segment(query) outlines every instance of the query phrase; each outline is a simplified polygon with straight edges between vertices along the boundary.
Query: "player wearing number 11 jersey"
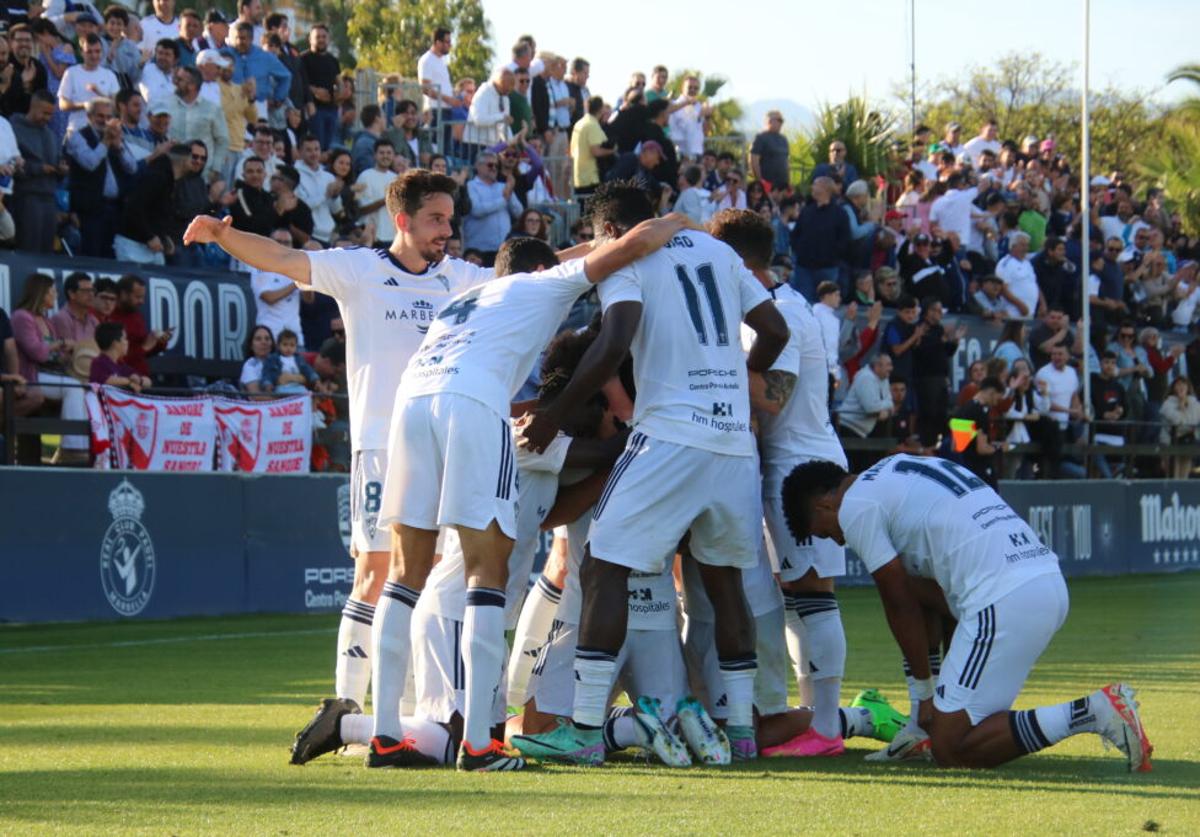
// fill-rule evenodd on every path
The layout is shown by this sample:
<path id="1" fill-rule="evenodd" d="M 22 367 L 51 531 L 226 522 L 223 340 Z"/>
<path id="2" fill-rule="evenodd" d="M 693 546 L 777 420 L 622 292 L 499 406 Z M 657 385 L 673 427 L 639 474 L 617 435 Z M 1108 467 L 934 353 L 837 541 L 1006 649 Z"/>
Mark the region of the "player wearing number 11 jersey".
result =
<path id="1" fill-rule="evenodd" d="M 601 728 L 627 626 L 627 584 L 630 571 L 658 574 L 683 538 L 690 533 L 689 549 L 700 564 L 701 577 L 714 610 L 717 651 L 729 706 L 728 733 L 735 757 L 754 758 L 753 687 L 756 665 L 753 622 L 742 590 L 741 570 L 756 563 L 761 535 L 758 462 L 750 422 L 747 370 L 766 371 L 788 341 L 787 326 L 765 291 L 732 249 L 705 233 L 688 231 L 676 235 L 663 249 L 611 277 L 598 289 L 604 312 L 600 333 L 559 398 L 536 413 L 525 433 L 535 449 L 548 445 L 566 409 L 591 395 L 611 377 L 628 352 L 632 354 L 636 394 L 632 434 L 595 507 L 588 546 L 580 574 L 583 602 L 575 661 L 574 722 L 545 735 L 513 736 L 512 743 L 528 756 L 594 764 L 604 760 Z M 606 184 L 589 201 L 598 238 L 616 238 L 654 212 L 643 192 L 628 185 Z M 738 338 L 742 319 L 758 334 L 747 361 Z"/>
<path id="2" fill-rule="evenodd" d="M 1149 771 L 1152 748 L 1141 723 L 1132 687 L 1115 683 L 1068 703 L 1015 712 L 1009 710 L 1034 664 L 1067 617 L 1068 593 L 1055 555 L 997 493 L 967 469 L 947 460 L 898 454 L 886 458 L 861 474 L 853 475 L 834 463 L 814 461 L 795 467 L 783 484 L 784 511 L 794 537 L 829 537 L 852 548 L 874 578 L 890 626 L 916 681 L 920 726 L 929 732 L 934 760 L 946 766 L 993 767 L 1084 732 L 1096 733 L 1126 754 L 1130 770 Z M 922 606 L 938 606 L 959 621 L 935 684 L 929 666 Z"/>

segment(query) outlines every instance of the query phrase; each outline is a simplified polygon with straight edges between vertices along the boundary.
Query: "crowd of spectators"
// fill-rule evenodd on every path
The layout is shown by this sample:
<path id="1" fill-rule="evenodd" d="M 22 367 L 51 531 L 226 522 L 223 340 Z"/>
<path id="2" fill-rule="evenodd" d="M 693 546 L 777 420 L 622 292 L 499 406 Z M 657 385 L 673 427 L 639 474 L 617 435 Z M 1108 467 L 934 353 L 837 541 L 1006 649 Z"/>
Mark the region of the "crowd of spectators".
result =
<path id="1" fill-rule="evenodd" d="M 121 4 L 101 10 L 86 1 L 0 11 L 7 25 L 0 44 L 0 238 L 21 250 L 112 257 L 133 263 L 238 269 L 217 248 L 182 244 L 184 226 L 196 214 L 230 215 L 233 225 L 299 248 L 388 245 L 396 232 L 382 199 L 390 180 L 414 165 L 451 174 L 462 184 L 450 254 L 486 265 L 509 236 L 535 236 L 561 246 L 591 239 L 586 197 L 604 179 L 634 179 L 659 202 L 704 223 L 722 208 L 750 209 L 776 229 L 775 271 L 813 303 L 829 352 L 830 394 L 839 431 L 848 438 L 891 438 L 901 449 L 956 454 L 988 476 L 1075 476 L 1083 466 L 1061 452 L 1070 441 L 1098 439 L 1117 444 L 1195 439 L 1200 345 L 1193 337 L 1200 314 L 1200 253 L 1159 191 L 1112 171 L 1081 185 L 1076 162 L 1060 154 L 1053 136 L 1004 139 L 991 119 L 969 140 L 956 122 L 938 132 L 919 124 L 908 141 L 892 143 L 885 171 L 860 174 L 842 138 L 828 143 L 828 161 L 798 172 L 781 112 L 769 111 L 760 130 L 741 145 L 711 136 L 714 112 L 695 75 L 673 80 L 664 66 L 632 74 L 626 88 L 609 101 L 589 89 L 590 64 L 540 48 L 532 36 L 522 36 L 486 79 L 452 78 L 447 59 L 454 33 L 437 27 L 413 78 L 385 77 L 374 103 L 357 106 L 354 77 L 342 70 L 324 23 L 293 34 L 289 16 L 267 11 L 260 0 L 238 0 L 236 18 L 158 0 L 143 18 Z M 16 413 L 31 414 L 59 401 L 64 417 L 79 411 L 56 376 L 91 379 L 75 360 L 98 359 L 106 381 L 137 389 L 150 381 L 145 356 L 162 350 L 171 334 L 150 331 L 139 313 L 146 287 L 134 277 L 93 284 L 69 278 L 61 309 L 50 287 L 29 283 L 9 322 L 0 320 Z M 302 294 L 285 278 L 251 271 L 257 313 L 239 386 L 255 397 L 300 389 L 328 396 L 344 377 L 344 350 L 333 303 L 318 295 Z M 1000 324 L 1000 338 L 958 389 L 952 385 L 967 315 Z M 969 450 L 948 450 L 948 421 L 958 416 L 978 429 Z M 1092 459 L 1102 475 L 1123 467 L 1116 455 Z M 1033 442 L 1038 454 L 1005 453 L 1005 447 Z M 1083 375 L 1092 377 L 1092 404 L 1082 404 Z M 1164 464 L 1173 474 L 1190 471 L 1191 461 Z M 1085 305 L 1091 310 L 1091 334 L 1080 328 Z M 1090 214 L 1081 214 L 1081 190 L 1088 190 Z M 1085 222 L 1091 247 L 1081 252 Z"/>

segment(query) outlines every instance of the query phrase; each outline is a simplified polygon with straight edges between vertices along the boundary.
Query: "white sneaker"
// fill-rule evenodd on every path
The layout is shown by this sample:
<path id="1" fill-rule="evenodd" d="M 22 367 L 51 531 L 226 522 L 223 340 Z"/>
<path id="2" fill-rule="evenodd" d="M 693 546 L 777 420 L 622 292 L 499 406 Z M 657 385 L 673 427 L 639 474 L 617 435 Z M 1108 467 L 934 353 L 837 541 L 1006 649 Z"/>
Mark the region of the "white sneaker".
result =
<path id="1" fill-rule="evenodd" d="M 681 732 L 690 750 L 703 765 L 727 765 L 731 763 L 732 755 L 730 744 L 724 733 L 708 714 L 700 702 L 693 697 L 688 697 L 680 700 L 677 706 L 676 713 Z"/>
<path id="2" fill-rule="evenodd" d="M 1153 768 L 1150 759 L 1153 749 L 1141 722 L 1135 690 L 1127 684 L 1119 683 L 1106 686 L 1092 695 L 1091 700 L 1095 702 L 1099 733 L 1106 746 L 1114 746 L 1127 756 L 1129 771 L 1148 772 Z"/>
<path id="3" fill-rule="evenodd" d="M 915 760 L 932 761 L 932 755 L 930 739 L 927 733 L 918 727 L 912 726 L 901 729 L 887 746 L 866 756 L 864 761 L 875 762 L 891 762 Z"/>
<path id="4" fill-rule="evenodd" d="M 691 767 L 692 761 L 685 744 L 662 720 L 660 712 L 660 700 L 642 695 L 636 702 L 633 715 L 640 738 L 639 744 L 645 749 L 654 752 L 665 765 L 672 767 Z"/>

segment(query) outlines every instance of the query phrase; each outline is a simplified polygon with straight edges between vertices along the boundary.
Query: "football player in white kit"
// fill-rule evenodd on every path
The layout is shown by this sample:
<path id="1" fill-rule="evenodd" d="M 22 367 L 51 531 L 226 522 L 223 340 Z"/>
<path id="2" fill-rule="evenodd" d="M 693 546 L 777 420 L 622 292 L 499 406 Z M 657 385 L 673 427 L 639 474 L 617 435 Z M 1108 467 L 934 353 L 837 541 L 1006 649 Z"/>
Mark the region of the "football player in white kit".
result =
<path id="1" fill-rule="evenodd" d="M 845 574 L 845 549 L 830 539 L 818 538 L 797 542 L 786 527 L 781 500 L 783 478 L 797 465 L 812 460 L 827 460 L 846 468 L 848 462 L 830 419 L 828 407 L 827 353 L 819 322 L 806 299 L 788 285 L 778 282 L 769 268 L 774 248 L 774 230 L 756 212 L 729 209 L 717 214 L 710 222 L 710 233 L 733 248 L 770 295 L 789 326 L 789 343 L 768 372 L 750 375 L 751 404 L 758 416 L 764 513 L 768 555 L 785 597 L 787 642 L 795 662 L 801 702 L 813 708 L 812 724 L 791 740 L 763 749 L 763 756 L 823 756 L 843 753 L 845 736 L 866 735 L 889 741 L 908 720 L 873 691 L 861 694 L 850 709 L 840 708 L 840 688 L 845 666 L 846 641 L 834 588 L 834 578 Z M 747 349 L 754 335 L 744 328 L 741 336 Z"/>
<path id="2" fill-rule="evenodd" d="M 379 526 L 394 526 L 398 540 L 376 620 L 376 664 L 372 672 L 375 731 L 368 759 L 383 767 L 405 742 L 398 709 L 409 660 L 412 613 L 433 564 L 438 528 L 454 526 L 462 545 L 468 585 L 462 630 L 465 673 L 464 733 L 458 760 L 459 769 L 481 771 L 520 769 L 525 764 L 491 736 L 491 707 L 505 659 L 504 617 L 507 562 L 516 532 L 516 468 L 509 414 L 511 401 L 575 300 L 595 283 L 662 246 L 685 225 L 681 215 L 646 222 L 628 239 L 594 247 L 585 258 L 536 272 L 559 262 L 553 251 L 539 239 L 519 238 L 506 242 L 497 257 L 497 275 L 506 274 L 453 299 L 434 320 L 418 352 L 410 360 L 397 390 L 388 444 L 389 460 L 383 488 Z"/>
<path id="3" fill-rule="evenodd" d="M 185 234 L 186 242 L 216 242 L 232 256 L 256 268 L 285 275 L 303 289 L 316 291 L 336 298 L 346 330 L 346 356 L 352 452 L 351 502 L 352 550 L 355 557 L 355 582 L 343 611 L 338 633 L 335 681 L 337 701 L 326 700 L 319 709 L 355 712 L 364 704 L 374 653 L 372 627 L 377 603 L 387 576 L 391 546 L 389 529 L 378 525 L 390 414 L 405 362 L 415 353 L 440 308 L 453 296 L 491 278 L 491 271 L 445 255 L 457 183 L 450 177 L 413 169 L 391 183 L 386 194 L 387 211 L 394 217 L 397 234 L 389 250 L 358 248 L 317 251 L 294 250 L 265 238 L 231 228 L 229 218 L 196 217 Z M 292 753 L 304 761 L 313 755 Z M 413 762 L 426 763 L 414 753 Z"/>
<path id="4" fill-rule="evenodd" d="M 894 454 L 860 474 L 849 474 L 837 464 L 817 460 L 797 466 L 783 482 L 783 502 L 788 524 L 795 538 L 828 537 L 853 549 L 874 578 L 891 629 L 911 669 L 919 698 L 918 725 L 929 733 L 933 759 L 943 766 L 992 767 L 1047 747 L 1071 735 L 1093 732 L 1125 753 L 1130 770 L 1149 771 L 1152 748 L 1140 719 L 1132 687 L 1113 683 L 1074 701 L 1015 712 L 1009 710 L 1034 664 L 1065 620 L 1068 609 L 1067 589 L 1055 555 L 997 493 L 967 469 L 945 459 Z M 936 681 L 931 675 L 922 605 L 936 605 L 959 621 Z"/>
<path id="5" fill-rule="evenodd" d="M 627 584 L 630 571 L 658 573 L 687 532 L 715 613 L 717 648 L 729 706 L 728 736 L 736 758 L 754 758 L 753 691 L 756 663 L 753 624 L 742 589 L 740 569 L 754 565 L 761 533 L 758 464 L 750 423 L 746 362 L 738 340 L 738 322 L 744 319 L 759 334 L 747 364 L 752 371 L 766 371 L 787 342 L 787 327 L 762 286 L 747 272 L 735 252 L 706 233 L 681 232 L 664 248 L 611 278 L 599 288 L 604 314 L 600 333 L 560 398 L 535 414 L 525 433 L 536 450 L 550 443 L 567 408 L 600 388 L 632 350 L 636 393 L 633 434 L 596 507 L 580 579 L 584 599 L 575 665 L 574 722 L 542 735 L 513 737 L 513 744 L 526 755 L 589 764 L 604 762 L 601 728 L 627 626 Z M 595 229 L 605 241 L 617 238 L 654 212 L 645 193 L 627 184 L 606 184 L 589 200 Z"/>

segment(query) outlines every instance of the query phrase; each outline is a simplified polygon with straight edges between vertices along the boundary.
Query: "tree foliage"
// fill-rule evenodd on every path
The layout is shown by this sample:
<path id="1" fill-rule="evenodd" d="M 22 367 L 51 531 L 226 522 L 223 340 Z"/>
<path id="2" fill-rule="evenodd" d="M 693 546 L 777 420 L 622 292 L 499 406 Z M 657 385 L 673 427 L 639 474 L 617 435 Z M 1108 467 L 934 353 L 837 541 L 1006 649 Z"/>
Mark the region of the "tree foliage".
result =
<path id="1" fill-rule="evenodd" d="M 430 45 L 434 28 L 445 25 L 453 31 L 454 41 L 450 65 L 452 78 L 471 77 L 481 82 L 487 78 L 491 60 L 491 31 L 480 0 L 355 0 L 346 27 L 360 66 L 370 67 L 382 73 L 399 73 L 408 78 L 415 78 L 417 61 Z"/>
<path id="2" fill-rule="evenodd" d="M 890 166 L 892 145 L 897 133 L 897 120 L 889 113 L 872 108 L 865 95 L 852 97 L 839 104 L 824 103 L 818 108 L 813 125 L 805 131 L 792 137 L 790 164 L 802 181 L 806 183 L 815 166 L 828 160 L 828 147 L 834 139 L 840 140 L 847 148 L 847 161 L 855 166 L 862 178 L 869 181 L 877 175 L 887 172 Z"/>
<path id="3" fill-rule="evenodd" d="M 946 123 L 958 120 L 964 127 L 964 140 L 974 134 L 987 118 L 996 118 L 1000 137 L 1019 140 L 1025 136 L 1053 137 L 1061 153 L 1074 162 L 1081 158 L 1080 95 L 1074 66 L 1051 60 L 1037 53 L 1010 53 L 988 66 L 975 66 L 961 76 L 939 79 L 918 94 L 917 120 L 928 124 L 939 137 Z M 1141 90 L 1120 90 L 1110 87 L 1091 93 L 1091 167 L 1094 172 L 1133 169 L 1139 160 L 1158 146 L 1161 134 L 1160 111 Z M 907 91 L 896 92 L 907 112 Z"/>
<path id="4" fill-rule="evenodd" d="M 1200 235 L 1200 138 L 1200 95 L 1193 95 L 1184 100 L 1163 118 L 1161 141 L 1140 163 L 1137 169 L 1138 173 L 1150 179 L 1154 185 L 1163 189 L 1169 206 L 1180 213 L 1185 231 L 1192 235 Z M 1191 83 L 1195 93 L 1200 94 L 1200 64 L 1180 66 L 1168 75 L 1168 83 L 1182 81 Z"/>

